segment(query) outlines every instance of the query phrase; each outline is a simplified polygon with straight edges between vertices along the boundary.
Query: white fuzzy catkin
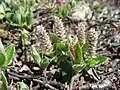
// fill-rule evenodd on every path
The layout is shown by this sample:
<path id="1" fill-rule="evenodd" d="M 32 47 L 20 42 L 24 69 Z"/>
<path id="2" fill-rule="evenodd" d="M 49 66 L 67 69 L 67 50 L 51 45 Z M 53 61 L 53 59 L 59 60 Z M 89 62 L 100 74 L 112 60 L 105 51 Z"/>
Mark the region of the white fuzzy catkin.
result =
<path id="1" fill-rule="evenodd" d="M 83 43 L 85 43 L 86 39 L 85 30 L 86 32 L 86 24 L 84 22 L 80 22 L 80 24 L 79 22 L 77 28 L 76 33 L 80 42 Z"/>
<path id="2" fill-rule="evenodd" d="M 95 57 L 96 53 L 97 46 L 98 40 L 98 35 L 96 31 L 95 32 L 95 28 L 90 28 L 88 31 L 88 49 L 89 55 L 92 55 L 90 56 Z"/>
<path id="3" fill-rule="evenodd" d="M 40 50 L 45 51 L 49 50 L 52 46 L 49 35 L 48 34 L 44 28 L 43 25 L 40 25 L 36 27 L 36 31 L 37 41 L 36 45 Z"/>
<path id="4" fill-rule="evenodd" d="M 65 39 L 66 37 L 66 31 L 63 24 L 62 19 L 61 19 L 58 17 L 54 16 L 54 25 L 55 33 L 57 37 L 57 39 L 61 41 Z"/>

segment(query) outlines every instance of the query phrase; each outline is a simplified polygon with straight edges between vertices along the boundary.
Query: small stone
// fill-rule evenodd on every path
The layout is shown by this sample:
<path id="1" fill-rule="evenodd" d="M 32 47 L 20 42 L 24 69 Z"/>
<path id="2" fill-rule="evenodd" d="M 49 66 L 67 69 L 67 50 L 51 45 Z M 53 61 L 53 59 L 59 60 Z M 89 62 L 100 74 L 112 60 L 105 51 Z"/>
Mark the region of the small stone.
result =
<path id="1" fill-rule="evenodd" d="M 114 70 L 111 68 L 109 68 L 108 71 L 111 72 Z"/>
<path id="2" fill-rule="evenodd" d="M 40 70 L 40 68 L 38 67 L 33 67 L 32 69 L 36 71 Z"/>
<path id="3" fill-rule="evenodd" d="M 114 75 L 113 80 L 113 81 L 117 81 L 117 79 Z"/>

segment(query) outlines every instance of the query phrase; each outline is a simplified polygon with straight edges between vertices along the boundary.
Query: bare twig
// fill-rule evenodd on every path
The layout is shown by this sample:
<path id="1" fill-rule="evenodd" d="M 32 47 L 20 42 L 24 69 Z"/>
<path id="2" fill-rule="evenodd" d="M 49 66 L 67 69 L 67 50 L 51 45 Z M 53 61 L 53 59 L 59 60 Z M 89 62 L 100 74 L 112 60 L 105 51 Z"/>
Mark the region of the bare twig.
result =
<path id="1" fill-rule="evenodd" d="M 39 77 L 40 76 L 34 77 L 36 76 L 32 77 L 34 76 L 29 75 L 25 76 L 23 75 L 19 75 L 16 73 L 11 72 L 7 72 L 7 74 L 11 75 L 13 77 L 17 77 L 23 79 L 31 79 L 35 78 L 34 79 Z"/>
<path id="2" fill-rule="evenodd" d="M 100 90 L 111 89 L 112 87 L 112 82 L 109 80 L 103 80 L 102 82 L 98 83 L 93 83 L 81 86 L 78 86 L 72 89 L 73 90 L 79 90 L 77 89 L 82 90 Z"/>
<path id="3" fill-rule="evenodd" d="M 55 88 L 49 84 L 37 79 L 33 79 L 34 81 L 39 83 L 52 90 L 59 90 Z"/>

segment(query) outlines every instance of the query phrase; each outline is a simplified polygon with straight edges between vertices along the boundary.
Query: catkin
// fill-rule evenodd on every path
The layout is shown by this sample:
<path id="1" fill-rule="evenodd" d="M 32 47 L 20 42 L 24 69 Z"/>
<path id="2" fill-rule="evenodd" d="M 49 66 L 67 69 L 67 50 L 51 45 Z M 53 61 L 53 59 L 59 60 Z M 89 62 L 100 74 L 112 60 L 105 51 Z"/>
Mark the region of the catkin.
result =
<path id="1" fill-rule="evenodd" d="M 80 42 L 81 43 L 85 43 L 86 39 L 85 30 L 86 32 L 86 24 L 84 22 L 80 22 L 80 24 L 79 22 L 77 28 L 76 33 Z"/>
<path id="2" fill-rule="evenodd" d="M 54 25 L 55 33 L 57 37 L 58 40 L 61 41 L 65 39 L 66 37 L 66 31 L 63 24 L 62 20 L 58 17 L 55 16 L 54 19 Z"/>
<path id="3" fill-rule="evenodd" d="M 36 45 L 40 50 L 44 51 L 48 51 L 52 46 L 49 35 L 48 34 L 42 25 L 40 25 L 36 27 L 36 31 L 37 41 Z"/>
<path id="4" fill-rule="evenodd" d="M 90 28 L 90 30 L 88 30 L 88 50 L 89 54 L 91 57 L 95 57 L 96 53 L 97 45 L 98 39 L 98 35 L 96 31 L 95 32 L 95 28 Z"/>

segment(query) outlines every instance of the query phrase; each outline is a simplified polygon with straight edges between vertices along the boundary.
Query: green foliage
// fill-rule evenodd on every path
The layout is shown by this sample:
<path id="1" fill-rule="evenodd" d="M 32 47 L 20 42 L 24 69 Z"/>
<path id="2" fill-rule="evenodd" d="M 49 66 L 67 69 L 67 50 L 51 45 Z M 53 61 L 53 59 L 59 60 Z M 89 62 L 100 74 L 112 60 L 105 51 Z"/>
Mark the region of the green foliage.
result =
<path id="1" fill-rule="evenodd" d="M 69 50 L 71 56 L 72 55 L 72 57 L 76 55 L 77 57 L 78 58 L 75 57 L 71 59 L 73 59 L 73 63 L 72 64 L 74 69 L 76 73 L 81 71 L 82 69 L 87 68 L 87 69 L 93 67 L 94 67 L 103 63 L 107 60 L 107 57 L 103 56 L 98 56 L 97 58 L 97 55 L 94 59 L 91 55 L 91 57 L 86 57 L 86 51 L 84 51 L 84 48 L 83 50 L 85 44 L 81 45 L 78 41 L 74 46 L 73 48 L 76 50 Z M 74 54 L 75 52 L 75 55 L 72 54 Z"/>
<path id="2" fill-rule="evenodd" d="M 2 90 L 8 90 L 7 87 L 8 89 L 8 84 L 7 79 L 3 71 L 2 70 L 2 75 L 1 79 L 3 84 L 2 86 Z"/>
<path id="3" fill-rule="evenodd" d="M 30 45 L 30 40 L 29 42 L 30 36 L 29 32 L 24 29 L 25 30 L 21 31 L 21 35 L 20 36 L 21 42 L 23 46 Z"/>
<path id="4" fill-rule="evenodd" d="M 110 44 L 113 46 L 120 46 L 120 43 L 114 42 Z"/>
<path id="5" fill-rule="evenodd" d="M 11 26 L 17 27 L 21 27 L 33 25 L 34 23 L 34 16 L 31 10 L 29 9 L 24 8 L 26 7 L 19 6 L 19 8 L 15 10 L 8 12 L 7 12 L 5 17 L 8 22 Z"/>
<path id="6" fill-rule="evenodd" d="M 75 0 L 69 0 L 67 5 L 57 5 L 57 7 L 56 8 L 52 10 L 52 15 L 57 16 L 60 18 L 66 18 L 71 9 L 75 4 Z"/>
<path id="7" fill-rule="evenodd" d="M 3 1 L 0 5 L 0 19 L 1 21 L 4 17 L 6 19 L 8 24 L 14 27 L 24 27 L 32 25 L 35 23 L 33 12 L 33 11 L 35 7 L 34 5 L 36 5 L 35 2 L 35 0 L 12 0 L 8 1 L 4 0 Z"/>
<path id="8" fill-rule="evenodd" d="M 4 45 L 3 47 L 1 40 L 0 42 L 0 47 L 1 45 L 0 50 L 0 67 L 4 69 L 8 66 L 9 63 L 12 59 L 15 52 L 15 48 L 14 45 L 10 44 L 9 46 L 4 49 Z"/>
<path id="9" fill-rule="evenodd" d="M 62 69 L 64 71 L 63 67 L 61 66 L 65 66 L 61 64 L 63 63 L 62 62 L 68 63 L 71 65 L 72 69 L 67 71 L 69 71 L 69 72 L 71 71 L 75 73 L 77 73 L 81 71 L 86 68 L 88 69 L 92 67 L 95 67 L 103 63 L 107 60 L 107 57 L 103 56 L 97 56 L 93 58 L 91 55 L 91 57 L 89 56 L 88 58 L 87 53 L 86 51 L 88 51 L 84 49 L 84 48 L 88 49 L 84 46 L 87 44 L 81 44 L 76 37 L 74 38 L 69 38 L 68 41 L 60 42 L 55 43 L 54 45 L 54 49 L 53 49 L 55 53 L 54 52 L 54 56 L 57 56 L 58 61 Z M 67 61 L 65 62 L 65 58 Z M 66 73 L 67 70 L 65 70 Z M 67 63 L 66 65 L 68 65 Z"/>
<path id="10" fill-rule="evenodd" d="M 57 9 L 56 17 L 57 16 L 61 18 L 65 18 L 67 15 L 69 11 L 69 8 L 68 7 L 58 6 Z"/>
<path id="11" fill-rule="evenodd" d="M 103 56 L 99 56 L 94 58 L 90 57 L 86 57 L 86 51 L 84 51 L 85 46 L 84 45 L 86 44 L 80 44 L 79 41 L 75 40 L 75 38 L 69 40 L 70 42 L 70 43 L 67 41 L 56 43 L 54 45 L 54 56 L 57 56 L 57 60 L 63 73 L 63 76 L 64 80 L 68 81 L 69 83 L 69 81 L 73 75 L 77 73 L 82 71 L 84 68 L 85 70 L 90 68 L 95 67 L 103 63 L 107 60 L 107 57 Z"/>
<path id="12" fill-rule="evenodd" d="M 69 61 L 67 56 L 63 56 L 59 58 L 60 63 L 60 67 L 62 71 L 63 79 L 63 80 L 68 82 L 69 84 L 70 82 L 70 81 L 75 72 L 74 71 L 72 67 L 71 62 Z"/>
<path id="13" fill-rule="evenodd" d="M 40 54 L 34 46 L 32 46 L 32 51 L 33 57 L 36 61 L 38 65 L 42 68 L 46 68 L 49 64 L 50 63 L 50 59 L 48 58 L 46 57 L 48 56 L 40 55 Z"/>
<path id="14" fill-rule="evenodd" d="M 80 63 L 82 64 L 73 64 L 72 67 L 75 73 L 75 74 L 82 71 L 83 69 L 87 68 L 85 65 L 85 63 Z"/>
<path id="15" fill-rule="evenodd" d="M 79 43 L 76 43 L 75 48 L 75 52 L 77 56 L 76 60 L 77 58 L 76 63 L 77 63 L 81 64 L 83 60 L 83 57 L 82 48 Z"/>
<path id="16" fill-rule="evenodd" d="M 4 70 L 6 69 L 9 63 L 12 59 L 14 55 L 15 51 L 15 48 L 13 44 L 11 44 L 5 48 L 4 47 L 1 41 L 0 42 L 0 73 L 2 73 L 2 75 L 0 79 L 1 81 L 2 79 L 3 87 L 2 85 L 3 90 L 7 90 L 8 84 L 6 77 L 4 74 Z M 1 71 L 2 69 L 3 71 Z"/>
<path id="17" fill-rule="evenodd" d="M 107 57 L 103 56 L 98 56 L 97 58 L 93 58 L 86 60 L 86 66 L 90 68 L 93 67 L 94 67 L 105 62 L 107 59 Z"/>
<path id="18" fill-rule="evenodd" d="M 75 6 L 76 2 L 76 0 L 68 0 L 68 4 L 71 8 Z"/>
<path id="19" fill-rule="evenodd" d="M 39 66 L 40 66 L 41 62 L 42 62 L 42 60 L 39 53 L 38 52 L 34 46 L 32 46 L 32 50 L 34 59 L 36 60 Z"/>
<path id="20" fill-rule="evenodd" d="M 20 90 L 29 90 L 29 87 L 23 82 L 19 82 Z"/>
<path id="21" fill-rule="evenodd" d="M 2 66 L 4 64 L 5 60 L 5 55 L 2 53 L 0 53 L 0 66 Z"/>
<path id="22" fill-rule="evenodd" d="M 107 60 L 107 57 L 103 56 L 97 56 L 93 58 L 92 56 L 86 56 L 88 55 L 86 51 L 88 51 L 85 49 L 87 49 L 85 45 L 87 44 L 83 43 L 85 44 L 82 44 L 79 42 L 77 37 L 71 38 L 73 37 L 69 37 L 69 39 L 67 40 L 56 42 L 53 43 L 53 47 L 52 51 L 48 52 L 49 54 L 41 52 L 37 52 L 39 51 L 33 46 L 32 48 L 33 56 L 36 61 L 40 67 L 46 68 L 51 61 L 55 61 L 55 62 L 57 61 L 58 66 L 61 68 L 64 80 L 68 82 L 69 83 L 71 79 L 72 76 L 77 73 L 82 71 L 83 69 L 88 70 L 90 68 L 95 67 L 103 63 Z"/>
<path id="23" fill-rule="evenodd" d="M 13 46 L 12 44 L 10 45 L 6 48 L 5 47 L 6 59 L 4 63 L 4 66 L 7 66 L 12 58 L 14 54 L 15 50 L 14 44 Z"/>
<path id="24" fill-rule="evenodd" d="M 98 1 L 94 1 L 92 6 L 91 7 L 91 8 L 96 10 L 97 11 L 101 12 L 106 6 L 106 4 L 100 4 Z"/>
<path id="25" fill-rule="evenodd" d="M 1 20 L 5 17 L 5 13 L 4 8 L 2 4 L 0 4 L 0 20 Z"/>
<path id="26" fill-rule="evenodd" d="M 64 42 L 58 42 L 60 43 L 55 43 L 54 46 L 54 50 L 57 56 L 65 55 L 68 50 L 68 45 Z"/>

